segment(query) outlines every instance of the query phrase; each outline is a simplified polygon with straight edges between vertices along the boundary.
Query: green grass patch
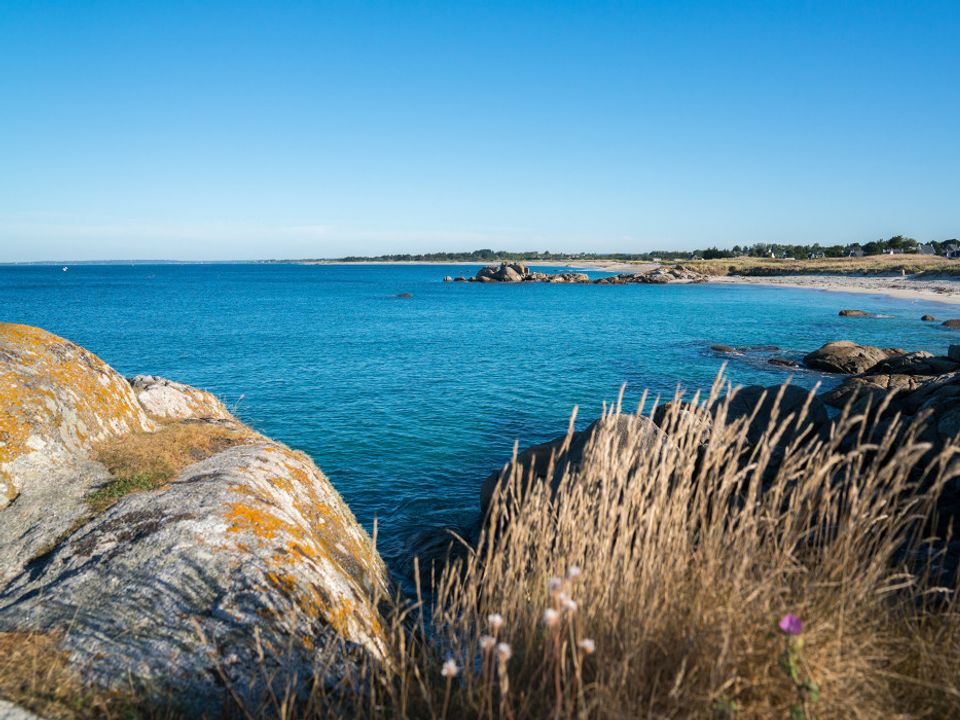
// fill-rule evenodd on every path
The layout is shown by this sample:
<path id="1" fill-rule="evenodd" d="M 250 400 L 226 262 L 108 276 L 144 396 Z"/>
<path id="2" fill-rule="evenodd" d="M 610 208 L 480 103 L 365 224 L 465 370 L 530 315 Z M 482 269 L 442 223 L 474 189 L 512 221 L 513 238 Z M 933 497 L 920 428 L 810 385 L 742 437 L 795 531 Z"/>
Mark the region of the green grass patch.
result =
<path id="1" fill-rule="evenodd" d="M 171 471 L 167 472 L 138 473 L 133 475 L 117 477 L 93 492 L 87 498 L 88 505 L 93 512 L 98 514 L 103 512 L 125 496 L 133 492 L 153 490 L 159 488 L 173 477 L 174 473 Z"/>

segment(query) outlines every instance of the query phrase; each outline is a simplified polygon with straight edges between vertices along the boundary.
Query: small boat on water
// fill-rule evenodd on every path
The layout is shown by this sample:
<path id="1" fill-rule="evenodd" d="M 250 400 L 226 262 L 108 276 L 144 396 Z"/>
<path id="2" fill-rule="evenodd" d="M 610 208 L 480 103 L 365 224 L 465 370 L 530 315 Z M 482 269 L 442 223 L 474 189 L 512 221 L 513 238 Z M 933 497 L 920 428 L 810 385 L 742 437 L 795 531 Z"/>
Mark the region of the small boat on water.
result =
<path id="1" fill-rule="evenodd" d="M 66 272 L 70 269 L 66 266 L 65 265 L 62 269 L 63 272 Z"/>

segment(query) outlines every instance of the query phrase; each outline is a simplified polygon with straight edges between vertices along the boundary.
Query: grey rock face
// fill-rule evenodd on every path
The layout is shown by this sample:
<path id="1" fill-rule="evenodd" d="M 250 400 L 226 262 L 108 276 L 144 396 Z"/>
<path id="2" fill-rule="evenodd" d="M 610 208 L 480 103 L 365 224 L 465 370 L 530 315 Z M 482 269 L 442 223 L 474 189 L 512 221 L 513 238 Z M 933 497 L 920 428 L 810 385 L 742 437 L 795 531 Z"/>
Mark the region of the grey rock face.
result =
<path id="1" fill-rule="evenodd" d="M 334 648 L 339 637 L 378 655 L 383 650 L 377 613 L 370 600 L 373 590 L 384 582 L 384 568 L 370 541 L 327 480 L 305 455 L 265 441 L 229 449 L 184 471 L 168 488 L 129 495 L 70 537 L 48 557 L 32 564 L 0 593 L 0 631 L 65 631 L 64 645 L 72 663 L 97 682 L 111 687 L 133 677 L 149 686 L 185 694 L 196 706 L 213 707 L 223 700 L 223 688 L 218 684 L 216 665 L 254 701 L 265 687 L 247 684 L 259 676 L 257 638 L 268 651 L 268 670 L 282 672 L 286 681 L 294 671 L 306 680 L 340 661 Z"/>
<path id="2" fill-rule="evenodd" d="M 0 323 L 0 541 L 0 631 L 39 631 L 59 635 L 70 662 L 86 679 L 109 687 L 141 681 L 145 690 L 179 698 L 193 708 L 216 713 L 225 695 L 222 676 L 244 697 L 255 703 L 265 689 L 264 671 L 285 684 L 296 679 L 302 688 L 315 674 L 348 672 L 354 653 L 383 654 L 380 619 L 372 600 L 385 584 L 385 570 L 373 544 L 327 479 L 307 457 L 250 432 L 246 441 L 187 468 L 162 489 L 126 495 L 104 513 L 94 516 L 87 502 L 88 493 L 111 479 L 106 469 L 89 457 L 97 441 L 122 441 L 129 432 L 153 432 L 159 426 L 147 413 L 165 422 L 203 421 L 239 425 L 210 393 L 148 375 L 128 382 L 95 356 L 65 340 L 35 328 Z"/>
<path id="3" fill-rule="evenodd" d="M 4 700 L 0 700 L 0 720 L 42 720 L 40 717 L 27 711 L 22 708 Z"/>
<path id="4" fill-rule="evenodd" d="M 108 479 L 107 470 L 87 457 L 87 449 L 94 443 L 130 432 L 155 429 L 155 425 L 142 410 L 132 389 L 122 377 L 93 354 L 68 341 L 36 328 L 11 324 L 0 324 L 0 549 L 0 588 L 5 580 L 22 569 L 25 562 L 54 543 L 78 523 L 88 511 L 83 497 Z"/>
<path id="5" fill-rule="evenodd" d="M 927 352 L 918 351 L 890 357 L 877 363 L 865 372 L 870 375 L 879 375 L 883 374 L 902 375 L 933 376 L 949 373 L 960 369 L 960 363 L 947 357 L 934 356 Z"/>
<path id="6" fill-rule="evenodd" d="M 866 345 L 861 345 L 848 341 L 834 341 L 826 344 L 805 356 L 804 363 L 807 367 L 825 372 L 847 374 L 859 374 L 869 369 L 881 361 L 904 352 L 900 349 L 882 348 Z"/>
<path id="7" fill-rule="evenodd" d="M 133 389 L 140 404 L 151 417 L 165 421 L 198 418 L 233 419 L 233 415 L 225 407 L 213 394 L 187 385 L 155 376 L 139 375 L 129 379 L 130 385 Z"/>
<path id="8" fill-rule="evenodd" d="M 909 393 L 921 387 L 929 378 L 917 375 L 899 374 L 873 374 L 871 370 L 866 374 L 849 378 L 841 385 L 821 396 L 825 403 L 836 408 L 843 408 L 849 401 L 855 401 L 860 403 L 855 409 L 862 409 L 868 398 L 872 407 L 876 407 L 881 400 L 885 398 L 892 392 L 899 393 L 898 401 L 904 399 L 902 393 Z M 892 410 L 900 409 L 900 402 L 889 405 Z"/>
<path id="9" fill-rule="evenodd" d="M 597 420 L 585 429 L 574 433 L 567 451 L 561 452 L 566 436 L 562 436 L 545 443 L 529 447 L 519 454 L 517 460 L 524 487 L 531 478 L 543 481 L 548 479 L 552 457 L 555 470 L 549 480 L 555 490 L 567 470 L 574 471 L 602 457 L 606 448 L 597 442 L 601 440 L 610 440 L 618 451 L 632 448 L 641 452 L 651 450 L 658 441 L 666 438 L 665 434 L 647 417 L 623 414 L 606 416 Z M 486 512 L 496 489 L 505 477 L 503 468 L 490 474 L 481 486 L 481 510 Z"/>
<path id="10" fill-rule="evenodd" d="M 826 426 L 829 420 L 824 403 L 817 397 L 811 399 L 809 391 L 792 385 L 766 387 L 760 386 L 751 386 L 740 388 L 734 391 L 726 407 L 725 422 L 729 424 L 740 419 L 753 417 L 749 424 L 747 436 L 752 445 L 758 443 L 765 432 L 771 428 L 774 409 L 778 410 L 777 416 L 782 419 L 790 415 L 794 416 L 780 442 L 786 444 L 800 432 L 816 431 Z M 718 402 L 713 411 L 719 415 L 725 405 Z M 809 402 L 806 414 L 800 415 Z"/>

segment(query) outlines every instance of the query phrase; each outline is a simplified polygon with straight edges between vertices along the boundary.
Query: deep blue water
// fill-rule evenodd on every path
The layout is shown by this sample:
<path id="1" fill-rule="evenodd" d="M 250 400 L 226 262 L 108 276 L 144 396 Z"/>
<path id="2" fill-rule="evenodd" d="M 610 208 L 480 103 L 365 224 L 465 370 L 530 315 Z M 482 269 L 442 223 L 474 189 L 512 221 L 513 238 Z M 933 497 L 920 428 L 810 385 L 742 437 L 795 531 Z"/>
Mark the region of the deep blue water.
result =
<path id="1" fill-rule="evenodd" d="M 937 324 L 919 322 L 921 313 L 960 318 L 960 310 L 932 303 L 784 288 L 712 286 L 607 286 L 443 283 L 440 278 L 476 270 L 453 266 L 109 265 L 72 267 L 68 273 L 49 266 L 0 267 L 0 320 L 41 326 L 89 348 L 124 374 L 157 374 L 212 390 L 257 430 L 311 454 L 368 529 L 378 517 L 380 550 L 395 569 L 401 567 L 417 532 L 472 523 L 478 512 L 478 489 L 484 477 L 509 457 L 515 438 L 522 446 L 561 435 L 573 406 L 579 404 L 581 424 L 589 422 L 626 382 L 627 407 L 634 407 L 644 386 L 670 396 L 678 382 L 688 388 L 708 388 L 721 363 L 709 344 L 772 344 L 803 353 L 835 338 L 943 352 L 953 336 Z M 764 359 L 733 359 L 728 377 L 741 384 L 780 382 L 788 373 L 765 364 Z M 839 318 L 836 312 L 847 306 L 894 316 L 886 319 Z M 794 381 L 808 387 L 825 376 L 800 371 Z M 410 300 L 394 297 L 402 291 L 415 294 Z"/>

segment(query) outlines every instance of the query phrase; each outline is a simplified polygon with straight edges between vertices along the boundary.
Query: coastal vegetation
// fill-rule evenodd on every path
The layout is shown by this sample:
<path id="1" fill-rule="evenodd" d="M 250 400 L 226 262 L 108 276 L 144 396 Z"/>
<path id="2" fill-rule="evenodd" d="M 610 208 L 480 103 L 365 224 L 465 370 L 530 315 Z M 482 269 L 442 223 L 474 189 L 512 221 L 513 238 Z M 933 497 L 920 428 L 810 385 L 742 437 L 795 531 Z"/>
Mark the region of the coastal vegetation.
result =
<path id="1" fill-rule="evenodd" d="M 684 260 L 684 265 L 706 275 L 719 276 L 735 275 L 760 276 L 818 274 L 841 275 L 911 275 L 915 277 L 960 276 L 960 260 L 933 255 L 902 254 L 856 257 L 836 257 L 793 259 L 782 259 L 766 257 L 743 257 L 718 259 Z"/>
<path id="2" fill-rule="evenodd" d="M 960 602 L 954 529 L 960 472 L 955 374 L 960 358 L 834 341 L 803 357 L 803 363 L 847 379 L 825 396 L 790 386 L 732 388 L 720 375 L 706 396 L 641 397 L 637 415 L 615 402 L 585 431 L 575 432 L 575 411 L 565 437 L 520 452 L 484 482 L 482 524 L 470 538 L 451 534 L 447 551 L 415 563 L 410 593 L 387 585 L 375 546 L 311 460 L 240 425 L 210 393 L 149 375 L 124 380 L 97 358 L 62 339 L 35 329 L 0 325 L 8 378 L 27 374 L 16 353 L 68 360 L 74 371 L 30 365 L 32 387 L 52 401 L 51 422 L 31 414 L 32 432 L 50 432 L 38 463 L 17 466 L 18 496 L 1 512 L 10 526 L 37 524 L 64 488 L 43 485 L 52 462 L 81 469 L 69 481 L 88 484 L 85 501 L 110 488 L 96 517 L 56 519 L 74 528 L 41 555 L 22 559 L 0 594 L 0 697 L 49 718 L 125 717 L 452 718 L 940 718 L 960 715 Z M 132 427 L 70 450 L 51 447 L 89 402 L 77 393 L 55 394 L 63 379 L 90 394 L 106 383 L 115 393 L 94 418 L 105 424 L 139 406 L 153 424 L 149 431 Z M 732 360 L 753 349 L 717 346 L 712 351 Z"/>
<path id="3" fill-rule="evenodd" d="M 333 259 L 304 259 L 293 262 L 319 263 L 328 262 L 360 263 L 365 262 L 461 263 L 538 262 L 649 262 L 696 259 L 703 260 L 741 259 L 750 258 L 797 260 L 881 256 L 886 254 L 913 255 L 927 253 L 931 256 L 945 257 L 950 250 L 960 250 L 960 239 L 931 240 L 923 243 L 913 238 L 894 234 L 891 238 L 845 244 L 822 244 L 818 242 L 808 244 L 756 243 L 752 245 L 737 245 L 725 249 L 714 246 L 691 250 L 654 250 L 637 253 L 620 252 L 616 253 L 569 252 L 498 250 L 488 248 L 459 252 L 401 253 L 372 256 L 349 256 Z"/>
<path id="4" fill-rule="evenodd" d="M 102 512 L 122 497 L 132 492 L 155 489 L 170 481 L 187 466 L 212 456 L 251 437 L 251 433 L 240 427 L 204 422 L 167 422 L 154 432 L 131 433 L 121 439 L 113 438 L 99 443 L 94 449 L 95 458 L 106 467 L 112 477 L 110 481 L 90 494 L 87 499 L 93 512 Z"/>
<path id="5" fill-rule="evenodd" d="M 612 424 L 595 434 L 593 462 L 563 476 L 559 485 L 525 483 L 516 463 L 490 505 L 485 531 L 463 557 L 422 572 L 423 591 L 413 603 L 399 598 L 389 609 L 390 662 L 366 664 L 363 672 L 335 689 L 318 685 L 304 707 L 295 701 L 247 710 L 289 717 L 531 718 L 632 717 L 723 718 L 799 718 L 954 717 L 960 710 L 960 610 L 955 589 L 945 581 L 944 548 L 927 534 L 942 484 L 957 474 L 955 445 L 932 455 L 917 426 L 871 434 L 865 415 L 845 411 L 829 436 L 815 437 L 803 429 L 808 407 L 785 415 L 775 410 L 758 441 L 750 443 L 748 420 L 718 421 L 707 432 L 696 409 L 718 401 L 720 383 L 706 402 L 685 405 L 675 397 L 661 422 L 666 431 L 650 440 L 636 433 L 625 441 Z"/>

